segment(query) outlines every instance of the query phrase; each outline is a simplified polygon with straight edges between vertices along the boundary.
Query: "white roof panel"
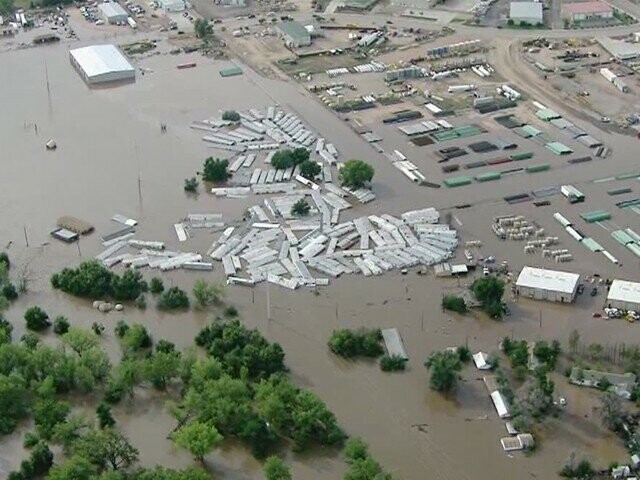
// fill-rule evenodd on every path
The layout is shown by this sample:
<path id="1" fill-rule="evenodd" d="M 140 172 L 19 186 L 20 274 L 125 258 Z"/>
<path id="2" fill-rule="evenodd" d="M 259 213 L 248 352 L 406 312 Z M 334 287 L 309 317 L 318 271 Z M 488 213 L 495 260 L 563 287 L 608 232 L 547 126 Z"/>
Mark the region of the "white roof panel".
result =
<path id="1" fill-rule="evenodd" d="M 510 2 L 510 17 L 518 19 L 519 18 L 536 18 L 542 19 L 543 13 L 542 3 L 531 1 L 526 1 L 522 2 Z"/>
<path id="2" fill-rule="evenodd" d="M 631 303 L 640 303 L 640 283 L 616 279 L 611 283 L 607 298 L 609 300 L 619 301 Z"/>
<path id="3" fill-rule="evenodd" d="M 134 72 L 134 68 L 120 51 L 114 45 L 108 44 L 106 45 L 96 45 L 70 50 L 70 53 L 88 77 L 93 77 L 113 72 Z"/>
<path id="4" fill-rule="evenodd" d="M 516 285 L 520 287 L 525 287 L 571 294 L 575 291 L 580 275 L 574 273 L 536 268 L 525 266 L 520 273 L 517 280 Z"/>
<path id="5" fill-rule="evenodd" d="M 109 17 L 118 16 L 128 16 L 127 12 L 118 3 L 112 2 L 102 3 L 97 6 L 105 16 Z"/>

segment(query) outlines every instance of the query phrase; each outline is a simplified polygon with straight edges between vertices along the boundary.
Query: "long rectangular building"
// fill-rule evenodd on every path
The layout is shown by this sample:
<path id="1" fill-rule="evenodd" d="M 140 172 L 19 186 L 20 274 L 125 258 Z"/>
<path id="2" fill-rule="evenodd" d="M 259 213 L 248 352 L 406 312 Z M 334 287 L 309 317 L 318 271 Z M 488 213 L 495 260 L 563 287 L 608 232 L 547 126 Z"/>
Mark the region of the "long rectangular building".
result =
<path id="1" fill-rule="evenodd" d="M 135 81 L 135 70 L 121 51 L 113 45 L 108 44 L 106 45 L 94 45 L 70 50 L 70 60 L 72 64 L 83 78 L 87 84 L 92 85 L 121 81 Z"/>
<path id="2" fill-rule="evenodd" d="M 560 271 L 549 270 L 525 266 L 522 270 L 516 282 L 516 293 L 521 296 L 539 300 L 544 300 L 558 302 L 569 303 L 573 301 L 575 297 L 579 283 L 580 275 L 578 274 Z"/>

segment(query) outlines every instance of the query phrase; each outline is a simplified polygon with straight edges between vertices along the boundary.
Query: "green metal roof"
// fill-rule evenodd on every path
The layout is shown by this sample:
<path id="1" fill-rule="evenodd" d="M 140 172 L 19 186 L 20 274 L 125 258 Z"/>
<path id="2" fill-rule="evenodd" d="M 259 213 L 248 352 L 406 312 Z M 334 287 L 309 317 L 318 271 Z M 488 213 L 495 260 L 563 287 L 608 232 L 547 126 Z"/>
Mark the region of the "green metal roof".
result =
<path id="1" fill-rule="evenodd" d="M 299 40 L 310 40 L 310 34 L 305 27 L 301 24 L 297 22 L 293 21 L 286 21 L 278 24 L 277 27 L 282 33 L 294 39 Z"/>
<path id="2" fill-rule="evenodd" d="M 634 243 L 634 240 L 629 234 L 622 230 L 618 230 L 611 232 L 611 235 L 616 241 L 624 246 L 630 243 Z"/>
<path id="3" fill-rule="evenodd" d="M 545 121 L 550 121 L 555 119 L 559 119 L 561 116 L 553 110 L 547 108 L 545 109 L 541 109 L 536 112 L 536 116 L 541 119 Z"/>
<path id="4" fill-rule="evenodd" d="M 530 125 L 525 125 L 522 127 L 522 131 L 531 136 L 536 136 L 541 135 L 542 131 Z"/>
<path id="5" fill-rule="evenodd" d="M 571 154 L 574 151 L 565 145 L 559 142 L 550 142 L 545 145 L 547 148 L 557 155 Z"/>
<path id="6" fill-rule="evenodd" d="M 602 246 L 597 242 L 591 238 L 583 238 L 582 242 L 581 243 L 592 252 L 600 252 L 604 250 Z"/>
<path id="7" fill-rule="evenodd" d="M 587 212 L 580 214 L 581 218 L 588 223 L 593 223 L 601 221 L 608 220 L 611 218 L 611 214 L 609 212 L 602 210 Z"/>

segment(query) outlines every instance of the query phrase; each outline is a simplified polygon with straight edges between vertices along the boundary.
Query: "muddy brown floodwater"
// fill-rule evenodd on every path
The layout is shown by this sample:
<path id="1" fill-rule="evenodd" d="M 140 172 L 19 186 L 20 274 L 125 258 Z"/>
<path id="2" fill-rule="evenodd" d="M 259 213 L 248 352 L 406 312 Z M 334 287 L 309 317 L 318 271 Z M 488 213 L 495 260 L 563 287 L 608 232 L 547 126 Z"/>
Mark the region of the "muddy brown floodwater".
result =
<path id="1" fill-rule="evenodd" d="M 196 199 L 183 195 L 182 182 L 200 168 L 204 157 L 212 153 L 188 127 L 191 121 L 217 115 L 220 110 L 264 107 L 275 102 L 295 111 L 337 146 L 344 158 L 363 158 L 375 163 L 377 202 L 348 211 L 347 216 L 377 211 L 395 213 L 431 205 L 444 208 L 463 202 L 487 201 L 481 206 L 456 213 L 463 239 L 478 238 L 485 241 L 484 254 L 493 254 L 519 268 L 526 261 L 520 244 L 504 242 L 497 248 L 488 225 L 493 214 L 522 213 L 533 216 L 553 233 L 563 235 L 550 217 L 553 210 L 533 211 L 531 206 L 493 206 L 489 200 L 503 195 L 494 188 L 518 191 L 558 183 L 554 173 L 515 178 L 488 188 L 478 184 L 462 190 L 430 190 L 412 185 L 343 123 L 293 84 L 266 80 L 245 68 L 245 75 L 222 80 L 217 72 L 230 64 L 196 57 L 153 56 L 141 62 L 148 72 L 133 84 L 111 89 L 89 90 L 69 64 L 67 45 L 0 53 L 0 86 L 0 126 L 1 176 L 0 201 L 0 245 L 6 246 L 15 265 L 29 265 L 32 281 L 29 294 L 20 298 L 7 315 L 16 325 L 15 336 L 23 334 L 22 314 L 32 304 L 42 305 L 50 315 L 66 314 L 75 324 L 88 326 L 95 321 L 106 323 L 105 344 L 114 360 L 120 355 L 111 327 L 121 318 L 145 324 L 154 334 L 188 348 L 198 330 L 210 320 L 205 313 L 163 314 L 150 307 L 145 313 L 133 308 L 103 316 L 85 302 L 51 290 L 47 280 L 53 272 L 100 253 L 99 235 L 115 229 L 109 218 L 117 212 L 139 219 L 138 238 L 165 241 L 170 249 L 179 248 L 171 225 L 190 212 L 222 212 L 228 221 L 239 218 L 251 200 L 217 199 L 203 192 Z M 265 288 L 228 288 L 228 301 L 238 306 L 246 323 L 283 345 L 294 382 L 317 393 L 332 409 L 347 432 L 369 441 L 374 457 L 397 477 L 406 480 L 553 478 L 570 451 L 590 455 L 602 464 L 626 458 L 621 443 L 600 428 L 598 421 L 587 421 L 593 401 L 557 378 L 558 392 L 570 399 L 569 410 L 542 430 L 540 448 L 531 456 L 503 454 L 498 439 L 507 433 L 494 411 L 478 372 L 467 368 L 455 399 L 446 399 L 429 390 L 423 360 L 434 350 L 467 342 L 472 349 L 495 350 L 500 336 L 565 339 L 576 326 L 586 342 L 638 342 L 637 326 L 591 318 L 590 312 L 602 305 L 603 298 L 580 298 L 576 306 L 549 306 L 521 300 L 504 324 L 473 316 L 455 317 L 440 312 L 441 294 L 457 284 L 427 276 L 391 274 L 374 278 L 355 276 L 337 279 L 317 293 L 304 289 L 294 293 L 271 287 L 272 320 L 267 322 Z M 164 399 L 144 390 L 134 405 L 120 405 L 114 414 L 140 451 L 142 464 L 180 467 L 191 464 L 191 458 L 165 438 L 175 424 L 164 408 Z M 411 359 L 406 374 L 382 374 L 376 364 L 347 362 L 330 355 L 325 342 L 334 328 L 359 327 L 399 327 Z M 237 445 L 229 444 L 206 460 L 219 479 L 261 479 L 259 463 Z M 346 466 L 334 451 L 289 456 L 295 479 L 340 479 Z M 604 163 L 585 166 L 570 174 L 575 183 L 633 169 L 632 140 L 607 137 L 621 152 Z M 50 240 L 49 233 L 60 215 L 73 215 L 95 224 L 97 232 L 81 240 L 79 247 Z M 636 264 L 628 255 L 621 270 L 561 238 L 576 254 L 573 270 L 634 278 Z M 19 434 L 0 440 L 0 468 L 17 467 L 23 454 Z M 162 275 L 166 282 L 189 290 L 197 278 L 221 280 L 221 268 L 212 273 L 176 271 Z M 205 251 L 216 236 L 199 231 L 181 249 Z M 617 256 L 625 255 L 600 227 L 588 226 Z M 195 70 L 176 70 L 176 64 L 191 60 L 198 61 Z M 43 146 L 52 137 L 59 149 L 49 153 Z M 590 197 L 604 201 L 606 194 L 594 187 Z M 633 226 L 633 214 L 621 214 L 623 222 Z M 50 84 L 50 98 L 45 82 L 45 56 Z M 167 123 L 169 132 L 161 136 L 159 123 Z"/>

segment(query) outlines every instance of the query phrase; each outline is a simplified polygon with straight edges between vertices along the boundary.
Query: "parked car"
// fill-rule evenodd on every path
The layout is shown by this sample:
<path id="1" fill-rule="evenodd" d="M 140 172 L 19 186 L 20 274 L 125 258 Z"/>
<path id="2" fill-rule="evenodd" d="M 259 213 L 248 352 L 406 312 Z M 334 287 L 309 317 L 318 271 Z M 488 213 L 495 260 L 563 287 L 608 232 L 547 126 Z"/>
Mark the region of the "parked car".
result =
<path id="1" fill-rule="evenodd" d="M 597 295 L 598 294 L 598 290 L 597 287 L 593 287 L 593 288 L 590 293 L 591 296 L 593 297 Z"/>
<path id="2" fill-rule="evenodd" d="M 577 294 L 579 295 L 583 294 L 585 286 L 583 285 L 585 284 L 579 284 L 577 290 Z"/>

